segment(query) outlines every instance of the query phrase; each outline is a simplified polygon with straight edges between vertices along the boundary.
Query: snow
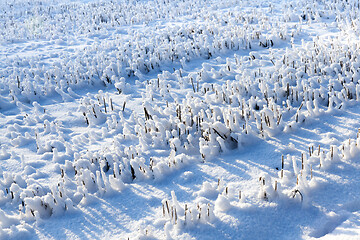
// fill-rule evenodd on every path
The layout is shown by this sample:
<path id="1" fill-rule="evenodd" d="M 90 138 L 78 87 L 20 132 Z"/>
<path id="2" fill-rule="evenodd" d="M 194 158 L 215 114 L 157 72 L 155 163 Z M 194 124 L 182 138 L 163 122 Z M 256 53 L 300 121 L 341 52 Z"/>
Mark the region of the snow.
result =
<path id="1" fill-rule="evenodd" d="M 357 1 L 240 1 L 176 0 L 172 1 L 78 0 L 10 0 L 0 2 L 0 239 L 299 239 L 358 239 L 360 235 L 360 206 L 359 197 L 360 107 L 359 5 Z"/>

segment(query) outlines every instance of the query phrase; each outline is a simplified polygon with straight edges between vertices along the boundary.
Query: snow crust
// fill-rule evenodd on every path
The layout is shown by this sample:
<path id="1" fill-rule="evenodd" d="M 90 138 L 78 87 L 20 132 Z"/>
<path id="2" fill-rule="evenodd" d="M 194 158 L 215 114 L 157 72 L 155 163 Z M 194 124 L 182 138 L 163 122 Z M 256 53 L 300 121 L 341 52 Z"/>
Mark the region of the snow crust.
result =
<path id="1" fill-rule="evenodd" d="M 359 174 L 360 132 L 360 38 L 359 2 L 354 0 L 342 1 L 267 1 L 151 0 L 147 1 L 109 0 L 7 0 L 0 3 L 0 239 L 283 239 L 359 239 L 360 185 Z"/>

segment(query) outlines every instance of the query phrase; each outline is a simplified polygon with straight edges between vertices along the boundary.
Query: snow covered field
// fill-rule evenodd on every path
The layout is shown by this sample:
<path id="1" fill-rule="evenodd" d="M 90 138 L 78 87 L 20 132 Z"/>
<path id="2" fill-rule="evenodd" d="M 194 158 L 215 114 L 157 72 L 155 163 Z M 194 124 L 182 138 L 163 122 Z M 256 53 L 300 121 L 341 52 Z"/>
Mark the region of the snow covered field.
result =
<path id="1" fill-rule="evenodd" d="M 227 1 L 213 0 L 4 0 L 0 2 L 0 239 L 318 239 L 360 239 L 360 18 L 360 2 L 356 0 L 296 0 L 292 1 L 232 0 Z"/>

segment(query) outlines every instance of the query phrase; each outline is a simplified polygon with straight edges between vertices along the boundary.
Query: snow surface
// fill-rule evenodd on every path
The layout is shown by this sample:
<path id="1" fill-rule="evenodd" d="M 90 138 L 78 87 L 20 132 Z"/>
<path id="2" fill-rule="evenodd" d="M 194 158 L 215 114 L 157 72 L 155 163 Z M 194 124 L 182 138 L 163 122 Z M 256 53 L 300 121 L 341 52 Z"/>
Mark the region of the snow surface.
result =
<path id="1" fill-rule="evenodd" d="M 360 130 L 360 35 L 359 2 L 355 0 L 340 1 L 184 0 L 127 1 L 123 0 L 6 0 L 0 2 L 0 239 L 318 239 L 360 239 L 360 180 L 359 176 Z"/>

